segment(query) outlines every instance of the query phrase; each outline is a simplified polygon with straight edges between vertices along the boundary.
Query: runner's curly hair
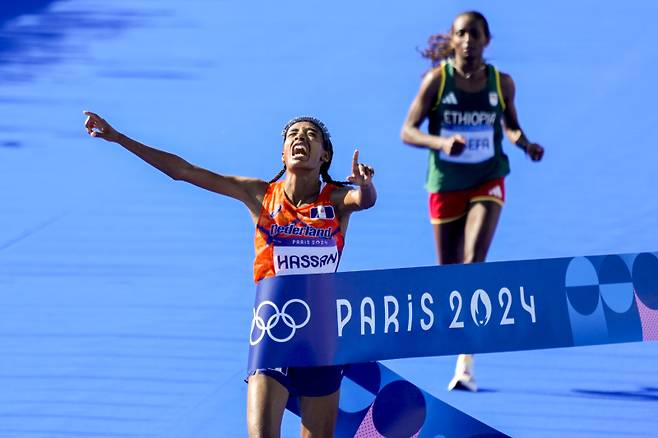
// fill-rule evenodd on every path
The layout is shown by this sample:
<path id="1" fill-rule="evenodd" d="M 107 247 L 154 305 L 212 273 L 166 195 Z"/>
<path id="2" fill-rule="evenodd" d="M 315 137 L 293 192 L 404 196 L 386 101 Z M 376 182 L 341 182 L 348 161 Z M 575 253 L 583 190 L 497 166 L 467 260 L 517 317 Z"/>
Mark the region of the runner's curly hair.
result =
<path id="1" fill-rule="evenodd" d="M 333 184 L 341 187 L 350 184 L 346 182 L 335 181 L 328 173 L 333 156 L 333 146 L 331 140 L 331 136 L 325 124 L 315 117 L 307 116 L 300 116 L 292 119 L 285 125 L 282 131 L 282 135 L 285 141 L 285 139 L 288 129 L 293 125 L 299 122 L 309 122 L 313 124 L 322 132 L 323 142 L 323 149 L 329 152 L 329 161 L 322 163 L 320 170 L 320 174 L 323 182 L 329 184 Z M 283 169 L 273 178 L 269 182 L 269 184 L 273 183 L 280 179 L 285 174 L 286 170 L 285 163 Z"/>
<path id="2" fill-rule="evenodd" d="M 454 57 L 454 49 L 451 47 L 450 42 L 451 36 L 454 30 L 452 26 L 447 33 L 439 33 L 430 36 L 428 40 L 428 47 L 420 53 L 425 58 L 430 59 L 433 67 L 439 66 L 441 62 L 447 59 Z M 464 16 L 469 16 L 481 22 L 486 36 L 489 40 L 491 36 L 488 22 L 482 13 L 475 11 L 467 11 L 458 15 L 455 19 Z"/>

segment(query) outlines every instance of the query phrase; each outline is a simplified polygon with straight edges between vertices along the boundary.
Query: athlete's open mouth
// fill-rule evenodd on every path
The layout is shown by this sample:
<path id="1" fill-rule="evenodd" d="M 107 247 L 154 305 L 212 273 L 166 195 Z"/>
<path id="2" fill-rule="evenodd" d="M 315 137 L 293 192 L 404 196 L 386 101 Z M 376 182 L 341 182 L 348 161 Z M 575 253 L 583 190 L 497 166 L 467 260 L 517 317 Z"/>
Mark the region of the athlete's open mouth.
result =
<path id="1" fill-rule="evenodd" d="M 297 143 L 292 146 L 292 155 L 293 157 L 300 156 L 304 156 L 308 155 L 308 149 L 307 145 L 301 142 Z"/>

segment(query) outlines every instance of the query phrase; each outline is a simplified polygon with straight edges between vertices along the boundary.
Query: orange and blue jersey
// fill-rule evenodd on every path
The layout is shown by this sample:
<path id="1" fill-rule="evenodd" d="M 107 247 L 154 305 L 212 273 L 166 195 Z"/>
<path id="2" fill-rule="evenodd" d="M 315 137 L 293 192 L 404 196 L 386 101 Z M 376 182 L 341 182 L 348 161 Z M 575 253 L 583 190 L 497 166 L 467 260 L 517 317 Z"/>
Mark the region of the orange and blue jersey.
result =
<path id="1" fill-rule="evenodd" d="M 337 216 L 335 207 L 331 201 L 331 194 L 338 186 L 325 184 L 315 202 L 296 207 L 287 198 L 284 191 L 284 181 L 270 184 L 264 197 L 256 228 L 255 239 L 254 279 L 257 283 L 264 278 L 279 275 L 329 273 L 337 270 L 344 243 L 344 235 L 340 228 L 340 221 Z"/>

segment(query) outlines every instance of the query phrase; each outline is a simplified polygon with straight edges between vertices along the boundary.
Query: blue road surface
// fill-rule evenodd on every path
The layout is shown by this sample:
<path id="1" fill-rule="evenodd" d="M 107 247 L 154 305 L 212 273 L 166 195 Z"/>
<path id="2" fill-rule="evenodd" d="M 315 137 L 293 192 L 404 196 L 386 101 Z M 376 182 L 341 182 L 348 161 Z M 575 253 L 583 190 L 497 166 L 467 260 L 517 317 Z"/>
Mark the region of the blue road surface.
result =
<path id="1" fill-rule="evenodd" d="M 430 265 L 436 260 L 423 187 L 427 153 L 401 144 L 399 129 L 428 64 L 418 54 L 430 34 L 447 30 L 456 13 L 475 8 L 488 16 L 493 35 L 486 57 L 515 79 L 520 120 L 530 139 L 546 147 L 546 158 L 537 165 L 507 142 L 513 172 L 506 181 L 508 200 L 488 259 L 507 260 L 658 250 L 658 204 L 655 200 L 657 92 L 652 80 L 658 65 L 656 53 L 658 3 L 601 1 L 503 2 L 472 1 L 328 2 L 285 0 L 280 2 L 111 0 L 3 1 L 0 7 L 0 438 L 136 437 L 195 438 L 245 436 L 247 338 L 255 288 L 252 281 L 253 229 L 248 213 L 238 202 L 168 179 L 119 147 L 85 135 L 82 109 L 97 111 L 122 132 L 217 172 L 270 178 L 280 170 L 281 127 L 298 114 L 315 114 L 331 129 L 336 152 L 330 174 L 339 179 L 349 174 L 351 153 L 358 146 L 363 161 L 375 166 L 379 199 L 375 208 L 351 218 L 342 271 Z M 434 396 L 514 437 L 658 436 L 658 342 L 477 356 L 476 371 L 481 390 L 478 394 L 445 392 L 454 367 L 454 357 L 392 361 L 386 364 Z M 298 419 L 286 414 L 283 427 L 285 437 L 298 436 Z"/>

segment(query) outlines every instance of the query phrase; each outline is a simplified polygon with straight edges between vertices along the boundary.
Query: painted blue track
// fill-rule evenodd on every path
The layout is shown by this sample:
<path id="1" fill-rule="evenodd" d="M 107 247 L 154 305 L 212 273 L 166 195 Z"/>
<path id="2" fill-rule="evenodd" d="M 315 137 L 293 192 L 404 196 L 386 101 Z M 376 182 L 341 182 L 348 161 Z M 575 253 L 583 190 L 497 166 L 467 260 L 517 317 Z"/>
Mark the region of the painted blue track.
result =
<path id="1" fill-rule="evenodd" d="M 488 2 L 317 2 L 286 1 L 252 6 L 236 1 L 191 0 L 184 2 L 71 0 L 0 5 L 0 388 L 0 437 L 195 437 L 244 436 L 246 339 L 254 288 L 251 280 L 252 230 L 246 210 L 237 203 L 167 179 L 115 146 L 86 138 L 82 128 L 81 109 L 94 109 L 129 134 L 219 172 L 268 178 L 279 170 L 280 128 L 291 116 L 311 112 L 327 122 L 337 149 L 331 174 L 346 176 L 353 147 L 360 147 L 363 160 L 377 167 L 378 206 L 352 218 L 342 270 L 428 265 L 435 259 L 422 186 L 427 155 L 400 144 L 398 130 L 426 65 L 415 52 L 431 33 L 445 29 L 458 11 L 475 8 L 489 16 L 494 38 L 487 57 L 515 78 L 521 120 L 530 137 L 547 147 L 546 160 L 536 166 L 507 144 L 513 170 L 507 182 L 508 200 L 490 255 L 491 261 L 586 254 L 635 252 L 658 249 L 658 203 L 653 201 L 658 156 L 652 131 L 658 119 L 654 106 L 658 93 L 650 78 L 658 65 L 654 45 L 658 32 L 649 22 L 658 10 L 652 2 L 618 3 L 556 1 L 540 5 L 517 1 L 494 6 Z M 483 355 L 477 358 L 478 394 L 448 393 L 443 390 L 452 373 L 454 358 L 395 361 L 387 365 L 443 400 L 512 436 L 656 436 L 658 428 L 658 344 L 647 343 L 546 351 Z M 285 417 L 284 436 L 297 436 L 297 419 Z"/>

